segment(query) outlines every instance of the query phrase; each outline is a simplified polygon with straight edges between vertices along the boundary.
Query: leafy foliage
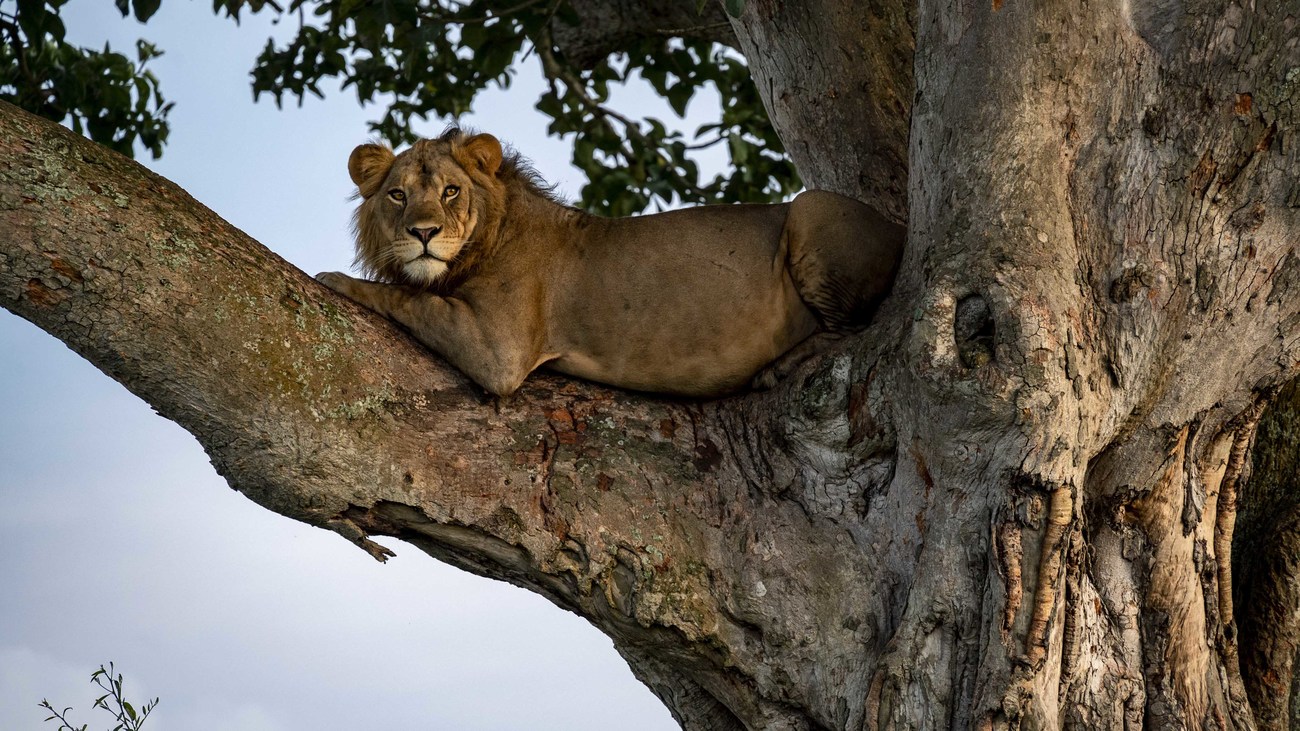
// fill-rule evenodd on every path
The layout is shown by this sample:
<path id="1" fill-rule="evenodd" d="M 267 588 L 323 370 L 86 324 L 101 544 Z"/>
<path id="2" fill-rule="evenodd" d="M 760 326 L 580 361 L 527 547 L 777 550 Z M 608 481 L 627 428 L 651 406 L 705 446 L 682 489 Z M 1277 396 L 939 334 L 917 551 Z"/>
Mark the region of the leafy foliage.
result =
<path id="1" fill-rule="evenodd" d="M 91 675 L 91 681 L 105 692 L 93 702 L 93 708 L 103 709 L 113 715 L 117 723 L 109 731 L 139 731 L 147 719 L 159 702 L 157 697 L 137 710 L 126 698 L 123 691 L 123 679 L 120 673 L 115 673 L 114 665 L 110 662 L 107 668 L 102 665 Z M 60 711 L 55 709 L 46 698 L 39 705 L 51 713 L 44 721 L 59 721 L 58 731 L 87 731 L 88 725 L 75 726 L 66 718 L 72 709 L 68 707 Z"/>
<path id="2" fill-rule="evenodd" d="M 396 145 L 413 141 L 412 121 L 433 117 L 454 118 L 468 111 L 478 93 L 489 86 L 509 87 L 513 65 L 522 56 L 536 55 L 550 84 L 535 106 L 552 119 L 548 132 L 574 138 L 573 163 L 589 175 L 579 205 L 618 216 L 677 201 L 693 203 L 775 200 L 796 191 L 801 185 L 771 124 L 742 59 L 717 44 L 663 38 L 637 42 L 586 71 L 569 64 L 551 39 L 553 23 L 579 24 L 584 21 L 560 0 L 438 0 L 292 0 L 287 9 L 304 17 L 297 37 L 281 48 L 268 41 L 254 72 L 254 93 L 271 93 L 279 104 L 286 97 L 322 96 L 321 81 L 336 76 L 365 103 L 392 95 L 385 117 L 372 124 L 373 131 Z M 647 80 L 681 118 L 698 90 L 710 85 L 722 99 L 720 120 L 697 129 L 691 139 L 655 118 L 634 119 L 610 107 L 610 90 L 638 75 Z M 718 144 L 725 145 L 734 170 L 702 182 L 694 152 Z M 218 6 L 237 16 L 244 0 L 216 0 Z"/>
<path id="3" fill-rule="evenodd" d="M 298 33 L 284 45 L 269 39 L 251 72 L 254 94 L 270 94 L 278 104 L 312 95 L 322 97 L 325 80 L 338 79 L 364 103 L 382 103 L 385 115 L 371 124 L 372 131 L 396 146 L 414 141 L 413 123 L 430 117 L 452 120 L 469 111 L 478 93 L 492 86 L 509 87 L 516 65 L 535 57 L 549 83 L 535 107 L 551 118 L 549 133 L 573 138 L 573 163 L 588 174 L 579 205 L 618 216 L 668 204 L 776 200 L 795 192 L 801 185 L 767 116 L 743 60 L 731 50 L 710 42 L 663 36 L 628 40 L 618 52 L 587 69 L 570 62 L 551 36 L 558 26 L 579 27 L 584 21 L 565 0 L 290 0 L 286 7 L 272 0 L 214 0 L 214 11 L 238 19 L 244 10 L 298 18 Z M 160 52 L 141 40 L 138 66 L 123 65 L 124 57 L 62 45 L 63 29 L 56 12 L 66 0 L 0 0 L 17 3 L 15 30 L 0 51 L 0 96 L 54 119 L 71 116 L 74 128 L 125 152 L 137 138 L 157 156 L 166 137 L 166 105 L 144 63 Z M 664 98 L 680 121 L 700 90 L 713 89 L 721 101 L 718 120 L 688 134 L 666 120 L 622 114 L 611 103 L 611 91 L 640 76 Z M 731 164 L 729 172 L 702 180 L 699 169 L 700 151 L 716 146 L 725 150 Z M 161 0 L 115 0 L 120 11 L 144 21 L 157 10 Z M 63 54 L 57 59 L 32 57 L 24 38 L 40 38 Z M 744 0 L 727 0 L 723 8 L 734 15 L 743 11 Z M 89 83 L 107 76 L 110 84 Z"/>
<path id="4" fill-rule="evenodd" d="M 797 191 L 800 184 L 763 107 L 743 61 L 717 45 L 700 42 L 678 41 L 671 43 L 644 42 L 582 74 L 570 71 L 549 50 L 538 49 L 552 89 L 539 100 L 537 108 L 552 118 L 550 133 L 575 135 L 573 162 L 589 174 L 589 183 L 582 189 L 582 206 L 622 216 L 675 198 L 689 203 L 767 202 Z M 632 120 L 608 107 L 610 85 L 624 83 L 637 73 L 665 98 L 678 117 L 685 115 L 687 104 L 701 87 L 712 84 L 722 100 L 720 121 L 699 127 L 689 143 L 680 131 L 671 130 L 659 119 Z M 725 143 L 732 165 L 731 172 L 702 183 L 692 152 Z"/>
<path id="5" fill-rule="evenodd" d="M 172 106 L 163 98 L 156 78 L 145 66 L 163 52 L 144 40 L 137 41 L 134 61 L 106 45 L 102 51 L 74 46 L 65 41 L 65 27 L 58 13 L 68 0 L 0 0 L 0 98 L 57 122 L 68 121 L 74 130 L 128 156 L 133 156 L 137 141 L 156 158 L 160 156 L 169 131 L 167 116 Z M 135 0 L 134 15 L 143 22 L 157 10 L 160 0 Z M 124 16 L 129 10 L 126 0 L 116 0 Z"/>

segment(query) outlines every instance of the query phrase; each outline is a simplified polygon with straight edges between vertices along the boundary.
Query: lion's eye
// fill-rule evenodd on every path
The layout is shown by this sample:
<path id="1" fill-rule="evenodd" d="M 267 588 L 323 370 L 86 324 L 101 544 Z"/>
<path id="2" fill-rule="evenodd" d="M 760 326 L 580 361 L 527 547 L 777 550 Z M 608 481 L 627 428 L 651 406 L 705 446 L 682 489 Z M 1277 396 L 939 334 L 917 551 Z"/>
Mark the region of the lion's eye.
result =
<path id="1" fill-rule="evenodd" d="M 449 185 L 444 188 L 443 195 L 444 199 L 451 199 L 457 196 L 460 190 L 458 186 L 453 185 Z"/>
<path id="2" fill-rule="evenodd" d="M 388 192 L 388 196 L 393 200 L 400 203 L 406 201 L 406 194 L 402 190 L 398 189 L 393 189 Z"/>

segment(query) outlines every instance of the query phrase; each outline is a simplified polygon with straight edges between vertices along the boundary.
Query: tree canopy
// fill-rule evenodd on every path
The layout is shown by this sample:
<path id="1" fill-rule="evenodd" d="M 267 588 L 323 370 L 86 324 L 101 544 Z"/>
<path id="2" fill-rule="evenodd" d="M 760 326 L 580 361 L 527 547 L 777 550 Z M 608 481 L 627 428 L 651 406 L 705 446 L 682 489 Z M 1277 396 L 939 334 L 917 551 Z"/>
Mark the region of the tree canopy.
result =
<path id="1" fill-rule="evenodd" d="M 334 82 L 383 112 L 370 126 L 375 135 L 396 146 L 414 141 L 413 123 L 431 118 L 451 121 L 470 110 L 478 94 L 491 86 L 508 87 L 519 64 L 536 63 L 548 83 L 535 106 L 550 118 L 549 133 L 573 139 L 572 162 L 588 175 L 579 206 L 618 216 L 674 203 L 761 202 L 782 199 L 802 186 L 753 84 L 722 5 L 683 0 L 637 11 L 635 18 L 617 4 L 575 0 L 383 0 L 214 0 L 213 10 L 238 22 L 243 13 L 271 13 L 277 22 L 297 22 L 297 33 L 285 44 L 269 38 L 250 71 L 252 93 L 272 97 L 277 104 L 326 94 Z M 132 56 L 106 46 L 101 51 L 70 44 L 60 15 L 68 0 L 0 0 L 0 98 L 59 122 L 129 156 L 139 148 L 162 156 L 169 132 L 168 113 L 173 107 L 148 63 L 164 51 L 140 39 Z M 665 99 L 679 120 L 663 120 L 620 109 L 612 98 L 618 88 L 640 77 Z M 689 103 L 708 89 L 720 100 L 716 120 L 691 131 L 678 128 Z M 713 146 L 725 147 L 730 169 L 709 179 L 700 172 L 698 153 Z M 121 15 L 146 22 L 158 11 L 162 0 L 115 0 Z M 744 3 L 732 1 L 726 7 L 736 13 Z"/>

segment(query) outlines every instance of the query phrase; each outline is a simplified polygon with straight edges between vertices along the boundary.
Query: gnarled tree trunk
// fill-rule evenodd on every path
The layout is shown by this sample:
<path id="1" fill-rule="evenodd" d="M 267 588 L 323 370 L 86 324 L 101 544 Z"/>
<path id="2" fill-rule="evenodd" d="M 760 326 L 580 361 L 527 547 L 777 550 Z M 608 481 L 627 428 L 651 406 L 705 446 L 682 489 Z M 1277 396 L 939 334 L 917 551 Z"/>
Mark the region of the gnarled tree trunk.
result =
<path id="1" fill-rule="evenodd" d="M 505 405 L 488 404 L 467 381 L 387 324 L 326 292 L 160 179 L 55 127 L 0 106 L 0 302 L 53 333 L 196 435 L 232 485 L 271 510 L 339 532 L 382 558 L 367 534 L 398 535 L 445 561 L 527 587 L 593 620 L 688 729 L 1041 728 L 1250 728 L 1284 723 L 1290 706 L 1260 702 L 1261 690 L 1290 684 L 1295 630 L 1262 614 L 1292 605 L 1293 556 L 1275 553 L 1291 529 L 1255 530 L 1261 561 L 1236 561 L 1253 585 L 1234 583 L 1231 543 L 1252 441 L 1266 400 L 1300 363 L 1300 152 L 1300 62 L 1295 13 L 1278 0 L 1240 3 L 921 2 L 918 7 L 825 0 L 812 6 L 752 0 L 734 26 L 785 139 L 809 184 L 859 195 L 910 222 L 909 248 L 894 292 L 868 331 L 798 371 L 777 389 L 712 403 L 678 403 L 541 375 Z"/>

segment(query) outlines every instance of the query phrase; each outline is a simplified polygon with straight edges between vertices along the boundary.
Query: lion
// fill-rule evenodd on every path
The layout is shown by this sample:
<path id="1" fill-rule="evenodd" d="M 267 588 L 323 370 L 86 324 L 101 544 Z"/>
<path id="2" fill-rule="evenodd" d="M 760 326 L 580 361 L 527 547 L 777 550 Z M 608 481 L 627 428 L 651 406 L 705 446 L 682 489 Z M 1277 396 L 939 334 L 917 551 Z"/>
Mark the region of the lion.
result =
<path id="1" fill-rule="evenodd" d="M 399 324 L 493 395 L 509 396 L 539 367 L 622 388 L 697 398 L 716 397 L 744 390 L 756 373 L 819 331 L 840 332 L 864 326 L 891 286 L 905 239 L 906 230 L 861 202 L 825 191 L 805 191 L 788 203 L 705 206 L 626 218 L 603 218 L 560 203 L 528 163 L 489 134 L 469 134 L 453 128 L 439 138 L 421 140 L 399 155 L 379 144 L 362 144 L 351 153 L 347 168 L 361 200 L 355 215 L 356 265 L 372 282 L 330 271 L 316 277 L 328 287 Z"/>

